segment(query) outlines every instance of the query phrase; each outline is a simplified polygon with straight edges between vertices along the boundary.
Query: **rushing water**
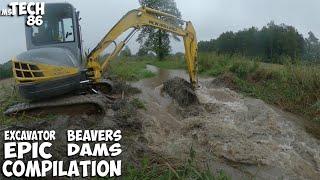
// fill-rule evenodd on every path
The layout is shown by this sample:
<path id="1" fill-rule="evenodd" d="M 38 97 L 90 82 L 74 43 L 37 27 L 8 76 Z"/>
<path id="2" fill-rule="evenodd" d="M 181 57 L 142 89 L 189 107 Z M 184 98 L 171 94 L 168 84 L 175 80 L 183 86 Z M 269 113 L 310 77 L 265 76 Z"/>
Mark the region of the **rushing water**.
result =
<path id="1" fill-rule="evenodd" d="M 182 161 L 188 158 L 190 147 L 194 148 L 197 154 L 197 162 L 204 168 L 208 168 L 213 171 L 217 172 L 221 169 L 231 176 L 235 179 L 246 179 L 250 178 L 265 179 L 317 179 L 320 175 L 320 145 L 319 140 L 308 134 L 303 126 L 299 122 L 304 122 L 304 120 L 296 116 L 266 104 L 261 100 L 245 97 L 227 88 L 217 88 L 211 85 L 213 78 L 199 78 L 201 88 L 196 91 L 198 97 L 202 105 L 200 107 L 205 110 L 196 116 L 183 116 L 188 111 L 194 111 L 196 107 L 185 110 L 180 107 L 175 103 L 166 95 L 161 92 L 163 82 L 177 76 L 182 78 L 189 79 L 187 74 L 182 70 L 164 70 L 148 65 L 147 69 L 158 74 L 156 77 L 139 81 L 133 85 L 140 88 L 142 92 L 139 96 L 147 105 L 147 111 L 140 111 L 143 115 L 144 133 L 145 138 L 148 140 L 148 144 L 154 151 L 170 158 L 175 158 Z"/>

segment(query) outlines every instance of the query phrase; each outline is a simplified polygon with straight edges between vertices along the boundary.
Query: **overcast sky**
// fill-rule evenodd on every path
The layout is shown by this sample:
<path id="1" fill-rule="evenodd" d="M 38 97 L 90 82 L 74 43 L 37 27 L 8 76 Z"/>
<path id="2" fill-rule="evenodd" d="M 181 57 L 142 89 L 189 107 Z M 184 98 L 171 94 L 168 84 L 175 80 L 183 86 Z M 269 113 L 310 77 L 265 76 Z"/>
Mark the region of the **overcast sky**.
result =
<path id="1" fill-rule="evenodd" d="M 261 28 L 273 19 L 277 24 L 284 23 L 296 27 L 305 37 L 310 30 L 314 32 L 320 38 L 320 0 L 176 0 L 178 7 L 182 13 L 183 19 L 192 21 L 196 27 L 198 40 L 207 40 L 215 38 L 224 32 L 229 30 L 236 31 L 254 26 Z M 139 7 L 138 0 L 65 0 L 75 6 L 81 13 L 82 18 L 81 23 L 85 49 L 89 48 L 92 49 L 113 25 L 129 10 Z M 0 63 L 7 61 L 13 56 L 26 50 L 24 32 L 23 18 L 0 17 Z M 183 51 L 183 46 L 181 41 L 172 43 L 174 52 Z M 6 8 L 7 4 L 14 0 L 0 0 L 0 9 Z M 128 46 L 135 52 L 138 46 L 133 39 Z M 46 2 L 64 2 L 64 0 L 47 0 Z"/>

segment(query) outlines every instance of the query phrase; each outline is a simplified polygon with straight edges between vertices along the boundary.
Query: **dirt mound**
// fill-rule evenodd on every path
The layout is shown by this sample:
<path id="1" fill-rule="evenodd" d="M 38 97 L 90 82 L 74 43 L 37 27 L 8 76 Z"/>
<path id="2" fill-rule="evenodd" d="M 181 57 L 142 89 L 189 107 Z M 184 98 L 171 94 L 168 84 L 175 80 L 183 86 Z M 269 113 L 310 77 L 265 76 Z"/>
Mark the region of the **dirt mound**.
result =
<path id="1" fill-rule="evenodd" d="M 221 75 L 214 79 L 211 83 L 211 87 L 216 88 L 228 87 L 229 88 L 233 90 L 236 90 L 237 88 L 237 86 L 235 82 L 235 76 L 233 74 L 229 73 L 224 73 L 226 74 Z"/>
<path id="2" fill-rule="evenodd" d="M 137 111 L 138 107 L 132 102 L 134 101 L 130 101 L 127 99 L 122 99 L 115 101 L 115 102 L 112 106 L 112 108 L 114 112 L 114 117 L 116 120 L 116 121 L 120 128 L 124 129 L 141 130 L 142 127 L 141 122 L 137 116 Z"/>
<path id="3" fill-rule="evenodd" d="M 125 82 L 126 81 L 120 80 L 120 79 L 116 77 L 112 77 L 110 80 L 112 81 L 113 85 L 112 89 L 111 94 L 120 94 L 124 93 L 126 95 L 130 95 L 137 94 L 141 93 L 141 90 L 137 88 L 133 87 Z"/>
<path id="4" fill-rule="evenodd" d="M 174 78 L 169 80 L 165 82 L 164 81 L 164 85 L 163 90 L 171 97 L 177 101 L 179 105 L 184 107 L 192 105 L 199 104 L 195 91 L 193 89 L 191 84 L 187 81 L 181 78 L 177 77 Z"/>

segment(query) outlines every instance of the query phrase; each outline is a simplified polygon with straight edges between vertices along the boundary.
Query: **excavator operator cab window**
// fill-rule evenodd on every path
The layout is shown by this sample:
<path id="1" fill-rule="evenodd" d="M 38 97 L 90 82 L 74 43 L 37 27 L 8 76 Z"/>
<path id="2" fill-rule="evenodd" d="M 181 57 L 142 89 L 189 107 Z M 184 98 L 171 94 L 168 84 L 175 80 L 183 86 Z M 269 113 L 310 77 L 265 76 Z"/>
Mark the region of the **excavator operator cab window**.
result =
<path id="1" fill-rule="evenodd" d="M 43 23 L 40 27 L 34 26 L 32 28 L 32 35 L 31 39 L 33 44 L 36 45 L 44 45 L 62 43 L 69 42 L 73 42 L 75 41 L 73 16 L 73 8 L 67 4 L 54 4 L 56 5 L 51 5 L 50 8 L 46 8 L 45 14 L 43 17 Z"/>

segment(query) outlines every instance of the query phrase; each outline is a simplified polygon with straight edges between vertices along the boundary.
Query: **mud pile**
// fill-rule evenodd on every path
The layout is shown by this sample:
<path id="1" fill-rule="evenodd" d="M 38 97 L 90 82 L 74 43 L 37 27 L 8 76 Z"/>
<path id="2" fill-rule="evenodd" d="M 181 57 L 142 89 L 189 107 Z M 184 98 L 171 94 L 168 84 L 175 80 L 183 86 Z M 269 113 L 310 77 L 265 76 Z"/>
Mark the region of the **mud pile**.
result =
<path id="1" fill-rule="evenodd" d="M 114 94 L 122 94 L 122 93 L 126 95 L 138 94 L 141 93 L 141 90 L 137 88 L 135 88 L 131 86 L 125 82 L 120 80 L 115 79 L 114 81 L 113 79 L 113 87 L 111 93 Z"/>
<path id="2" fill-rule="evenodd" d="M 236 78 L 234 74 L 230 73 L 227 73 L 223 74 L 212 80 L 211 85 L 210 83 L 210 87 L 218 88 L 222 88 L 227 87 L 233 90 L 236 90 L 237 88 L 236 81 L 235 83 L 235 78 Z"/>
<path id="3" fill-rule="evenodd" d="M 199 104 L 199 102 L 195 93 L 193 89 L 192 90 L 192 85 L 187 81 L 181 78 L 177 77 L 174 78 L 164 82 L 163 85 L 163 91 L 165 92 L 171 97 L 177 101 L 180 106 L 184 106 L 185 107 L 187 106 Z"/>
<path id="4" fill-rule="evenodd" d="M 120 100 L 116 100 L 112 106 L 112 110 L 114 111 L 114 117 L 118 125 L 125 131 L 128 129 L 140 131 L 142 127 L 141 122 L 137 116 L 137 111 L 138 107 L 131 101 L 128 99 L 118 99 Z"/>

